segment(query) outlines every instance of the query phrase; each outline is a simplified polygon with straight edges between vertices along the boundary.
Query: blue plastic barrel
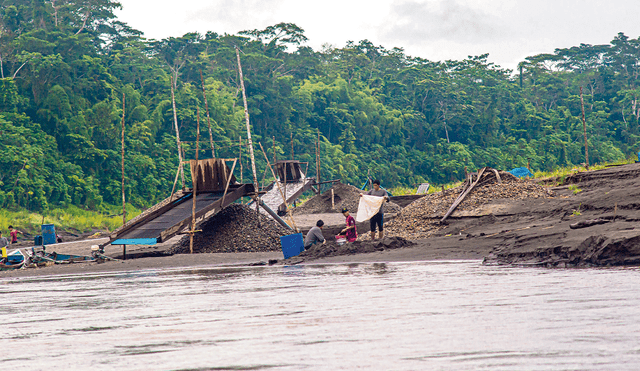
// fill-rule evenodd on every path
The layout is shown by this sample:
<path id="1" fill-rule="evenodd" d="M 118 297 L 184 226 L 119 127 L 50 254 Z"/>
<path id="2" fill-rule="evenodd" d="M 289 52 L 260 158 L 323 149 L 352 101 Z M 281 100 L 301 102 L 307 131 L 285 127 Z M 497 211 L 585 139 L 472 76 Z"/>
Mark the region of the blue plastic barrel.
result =
<path id="1" fill-rule="evenodd" d="M 43 239 L 41 235 L 38 235 L 34 237 L 34 246 L 42 246 L 43 244 Z"/>
<path id="2" fill-rule="evenodd" d="M 285 259 L 299 255 L 304 250 L 304 246 L 303 237 L 302 233 L 294 234 L 280 237 L 283 254 Z"/>
<path id="3" fill-rule="evenodd" d="M 57 243 L 55 228 L 53 224 L 45 224 L 41 226 L 41 227 L 43 242 L 44 245 L 54 244 Z"/>

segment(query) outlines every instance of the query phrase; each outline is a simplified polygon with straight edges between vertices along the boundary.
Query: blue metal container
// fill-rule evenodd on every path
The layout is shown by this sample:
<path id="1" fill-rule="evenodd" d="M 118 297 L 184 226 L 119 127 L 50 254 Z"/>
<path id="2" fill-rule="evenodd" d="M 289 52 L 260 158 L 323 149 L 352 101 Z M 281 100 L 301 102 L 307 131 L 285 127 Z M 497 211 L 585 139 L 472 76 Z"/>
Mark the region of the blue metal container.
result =
<path id="1" fill-rule="evenodd" d="M 38 235 L 34 237 L 34 246 L 42 246 L 43 244 L 43 237 L 40 235 Z"/>
<path id="2" fill-rule="evenodd" d="M 45 224 L 41 226 L 41 227 L 43 242 L 44 245 L 48 245 L 57 243 L 57 240 L 55 230 L 55 226 L 52 224 Z"/>
<path id="3" fill-rule="evenodd" d="M 285 259 L 299 255 L 304 250 L 304 246 L 303 237 L 302 233 L 294 234 L 280 237 L 283 254 Z"/>

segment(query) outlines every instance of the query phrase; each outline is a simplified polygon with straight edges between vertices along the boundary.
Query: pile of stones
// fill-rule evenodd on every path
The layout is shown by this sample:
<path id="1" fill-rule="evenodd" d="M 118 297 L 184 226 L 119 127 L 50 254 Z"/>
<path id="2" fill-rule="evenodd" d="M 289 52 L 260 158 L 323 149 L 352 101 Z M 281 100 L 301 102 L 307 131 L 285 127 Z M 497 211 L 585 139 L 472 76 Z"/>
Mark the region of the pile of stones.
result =
<path id="1" fill-rule="evenodd" d="M 197 226 L 195 230 L 203 230 L 194 235 L 194 253 L 220 253 L 277 251 L 281 250 L 280 237 L 294 232 L 284 228 L 272 219 L 245 205 L 237 204 L 232 204 L 220 212 Z M 190 253 L 189 235 L 185 235 L 171 250 L 172 253 Z"/>
<path id="2" fill-rule="evenodd" d="M 456 188 L 430 194 L 413 202 L 402 210 L 386 227 L 387 235 L 399 236 L 410 239 L 428 238 L 446 227 L 439 223 L 441 219 L 464 190 L 464 184 Z M 493 201 L 501 199 L 511 200 L 532 199 L 553 197 L 553 193 L 533 180 L 520 179 L 506 172 L 499 172 L 501 183 L 496 178 L 491 171 L 466 197 L 455 210 L 462 211 L 472 211 Z"/>

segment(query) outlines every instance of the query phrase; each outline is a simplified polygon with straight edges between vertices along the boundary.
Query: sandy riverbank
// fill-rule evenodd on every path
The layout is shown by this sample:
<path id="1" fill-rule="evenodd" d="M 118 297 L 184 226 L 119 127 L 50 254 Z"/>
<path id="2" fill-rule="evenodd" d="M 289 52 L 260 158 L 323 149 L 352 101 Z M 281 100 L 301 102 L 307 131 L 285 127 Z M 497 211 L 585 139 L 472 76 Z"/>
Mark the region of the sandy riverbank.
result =
<path id="1" fill-rule="evenodd" d="M 326 256 L 321 258 L 307 257 L 283 261 L 281 252 L 191 254 L 179 254 L 164 256 L 177 239 L 155 246 L 127 246 L 128 259 L 101 263 L 80 263 L 0 272 L 0 278 L 10 277 L 129 271 L 152 269 L 207 266 L 378 262 L 475 259 L 490 264 L 509 264 L 559 267 L 611 265 L 637 265 L 640 261 L 640 229 L 636 228 L 640 215 L 640 164 L 631 164 L 592 172 L 583 172 L 567 178 L 565 186 L 553 187 L 554 196 L 546 199 L 506 200 L 494 200 L 477 213 L 461 213 L 450 218 L 446 227 L 430 238 L 414 240 L 412 246 L 358 254 Z M 295 215 L 299 229 L 308 230 L 318 218 L 327 221 L 326 235 L 330 238 L 344 221 L 340 213 Z M 49 246 L 49 250 L 67 254 L 90 255 L 90 246 L 104 241 L 97 239 Z M 122 246 L 107 246 L 106 255 L 122 259 Z M 571 228 L 580 224 L 584 225 L 595 219 L 607 220 L 603 223 L 581 228 Z M 360 226 L 360 234 L 367 232 L 364 226 Z"/>

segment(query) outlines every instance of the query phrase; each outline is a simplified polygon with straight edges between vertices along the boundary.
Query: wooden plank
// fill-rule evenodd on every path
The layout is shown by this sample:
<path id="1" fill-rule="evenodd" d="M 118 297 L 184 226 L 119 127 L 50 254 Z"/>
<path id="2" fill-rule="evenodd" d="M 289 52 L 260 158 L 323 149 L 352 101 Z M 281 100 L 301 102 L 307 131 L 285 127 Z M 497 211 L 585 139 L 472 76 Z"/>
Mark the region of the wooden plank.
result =
<path id="1" fill-rule="evenodd" d="M 487 167 L 483 168 L 478 172 L 478 176 L 475 182 L 469 186 L 466 190 L 461 193 L 460 195 L 452 205 L 445 215 L 440 221 L 440 223 L 442 223 L 452 214 L 455 209 L 464 199 L 478 183 L 482 177 L 484 173 L 487 168 L 485 168 Z"/>
<path id="2" fill-rule="evenodd" d="M 144 217 L 134 221 L 133 223 L 124 226 L 119 230 L 118 230 L 110 236 L 111 240 L 115 240 L 119 236 L 121 236 L 131 230 L 137 227 L 142 224 L 145 224 L 159 216 L 176 207 L 176 205 L 180 204 L 186 201 L 191 198 L 192 194 L 187 194 L 175 200 L 170 202 L 166 205 L 150 213 Z"/>
<path id="3" fill-rule="evenodd" d="M 238 199 L 249 193 L 254 193 L 254 187 L 250 184 L 243 184 L 242 186 L 227 194 L 226 198 L 224 202 L 221 198 L 201 208 L 195 213 L 195 217 L 198 219 L 208 214 L 212 215 L 218 212 Z M 191 220 L 191 214 L 182 220 L 173 225 L 172 227 L 160 233 L 159 242 L 164 242 L 169 239 L 188 226 Z"/>

